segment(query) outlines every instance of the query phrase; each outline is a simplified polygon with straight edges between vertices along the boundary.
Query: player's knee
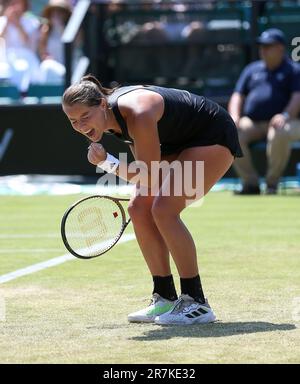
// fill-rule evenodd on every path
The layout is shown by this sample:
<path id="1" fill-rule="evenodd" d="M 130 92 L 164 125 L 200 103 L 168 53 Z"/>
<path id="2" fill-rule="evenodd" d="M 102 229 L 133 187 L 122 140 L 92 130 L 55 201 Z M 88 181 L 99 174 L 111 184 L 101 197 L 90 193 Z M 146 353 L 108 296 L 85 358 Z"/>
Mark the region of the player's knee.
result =
<path id="1" fill-rule="evenodd" d="M 156 222 L 168 221 L 170 217 L 174 216 L 174 213 L 173 213 L 171 208 L 163 198 L 156 198 L 153 203 L 151 209 L 152 216 Z"/>
<path id="2" fill-rule="evenodd" d="M 148 200 L 140 196 L 138 196 L 131 200 L 128 206 L 128 211 L 130 218 L 131 216 L 132 221 L 135 221 L 144 217 L 151 215 L 151 203 L 147 201 Z"/>

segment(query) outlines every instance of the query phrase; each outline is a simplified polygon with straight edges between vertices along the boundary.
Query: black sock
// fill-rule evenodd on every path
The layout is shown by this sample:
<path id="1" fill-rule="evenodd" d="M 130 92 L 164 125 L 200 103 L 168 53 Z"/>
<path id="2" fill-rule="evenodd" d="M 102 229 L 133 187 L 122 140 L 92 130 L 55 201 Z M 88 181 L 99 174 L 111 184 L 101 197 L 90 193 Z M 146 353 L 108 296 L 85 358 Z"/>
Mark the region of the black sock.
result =
<path id="1" fill-rule="evenodd" d="M 202 304 L 205 303 L 205 298 L 203 292 L 199 274 L 192 278 L 180 278 L 181 292 L 183 294 L 187 294 L 191 297 L 196 301 Z"/>
<path id="2" fill-rule="evenodd" d="M 170 276 L 153 276 L 153 281 L 154 285 L 153 294 L 156 293 L 160 295 L 162 297 L 168 300 L 177 300 L 178 297 L 176 291 L 172 275 L 168 275 Z"/>

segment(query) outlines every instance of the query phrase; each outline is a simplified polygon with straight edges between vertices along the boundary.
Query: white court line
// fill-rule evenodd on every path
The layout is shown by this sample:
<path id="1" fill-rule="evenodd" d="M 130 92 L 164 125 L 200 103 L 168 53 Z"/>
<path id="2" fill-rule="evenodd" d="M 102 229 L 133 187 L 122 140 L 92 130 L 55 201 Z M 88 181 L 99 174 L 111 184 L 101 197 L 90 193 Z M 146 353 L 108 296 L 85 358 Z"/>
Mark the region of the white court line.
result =
<path id="1" fill-rule="evenodd" d="M 70 260 L 74 260 L 77 258 L 69 253 L 64 255 L 54 258 L 47 260 L 47 261 L 34 264 L 25 268 L 20 269 L 10 273 L 0 276 L 0 284 L 16 279 L 23 276 L 31 274 L 44 269 L 58 265 Z M 135 234 L 124 234 L 119 241 L 117 245 L 121 243 L 127 242 L 135 238 Z"/>
<path id="2" fill-rule="evenodd" d="M 49 233 L 45 234 L 36 234 L 38 235 L 32 234 L 0 234 L 0 239 L 8 239 L 13 238 L 11 239 L 26 238 L 59 238 L 60 236 L 59 234 L 55 233 Z"/>

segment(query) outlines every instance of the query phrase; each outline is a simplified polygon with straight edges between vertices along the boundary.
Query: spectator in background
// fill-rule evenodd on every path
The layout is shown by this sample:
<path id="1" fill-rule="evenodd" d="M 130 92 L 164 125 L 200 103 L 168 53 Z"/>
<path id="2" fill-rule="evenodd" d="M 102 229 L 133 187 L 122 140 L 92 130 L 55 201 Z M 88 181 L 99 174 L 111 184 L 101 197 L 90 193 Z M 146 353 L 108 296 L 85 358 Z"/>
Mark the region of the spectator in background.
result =
<path id="1" fill-rule="evenodd" d="M 61 39 L 66 25 L 71 15 L 71 6 L 68 0 L 50 0 L 48 4 L 44 9 L 42 13 L 44 20 L 40 33 L 39 46 L 39 55 L 42 62 L 40 67 L 41 71 L 41 82 L 45 84 L 53 83 L 58 84 L 62 83 L 65 73 L 65 68 L 64 47 Z"/>
<path id="2" fill-rule="evenodd" d="M 114 1 L 109 6 L 109 11 L 116 14 L 116 21 L 121 20 L 116 29 L 116 34 L 122 43 L 129 44 L 130 54 L 126 53 L 122 62 L 122 76 L 125 78 L 132 78 L 134 75 L 136 79 L 141 78 L 145 82 L 151 81 L 151 78 L 156 78 L 156 82 L 162 80 L 168 71 L 170 71 L 169 63 L 165 63 L 163 59 L 166 48 L 166 44 L 169 40 L 168 34 L 164 23 L 160 21 L 160 14 L 152 11 L 156 9 L 156 3 L 130 4 L 124 4 Z M 118 18 L 118 13 L 123 10 L 130 10 L 125 18 Z M 136 6 L 140 11 L 140 15 L 135 12 Z"/>
<path id="3" fill-rule="evenodd" d="M 243 181 L 243 189 L 235 194 L 260 194 L 259 177 L 252 164 L 249 147 L 250 143 L 261 140 L 267 140 L 267 151 L 268 169 L 266 177 L 266 194 L 276 194 L 279 180 L 287 164 L 290 154 L 290 141 L 300 140 L 300 121 L 298 117 L 300 109 L 300 72 L 299 65 L 290 60 L 286 55 L 285 46 L 285 37 L 282 31 L 277 29 L 267 29 L 258 39 L 259 49 L 261 60 L 250 64 L 243 71 L 238 81 L 234 92 L 229 102 L 228 109 L 238 128 L 239 138 L 244 155 L 243 159 L 235 159 L 234 167 L 238 175 Z"/>
<path id="4" fill-rule="evenodd" d="M 202 21 L 196 20 L 198 21 L 193 21 L 184 27 L 182 31 L 181 36 L 187 44 L 186 53 L 185 65 L 182 72 L 185 77 L 194 79 L 197 78 L 203 69 L 203 65 L 207 64 L 205 59 L 204 61 L 205 51 L 206 47 L 199 45 L 206 41 L 207 37 L 206 28 L 206 24 Z M 198 53 L 201 52 L 201 54 Z"/>
<path id="5" fill-rule="evenodd" d="M 26 91 L 31 82 L 37 82 L 39 79 L 39 61 L 36 54 L 39 28 L 39 20 L 33 15 L 28 12 L 29 4 L 27 0 L 2 0 L 2 16 L 0 16 L 0 38 L 4 39 L 2 50 L 6 50 L 2 55 L 6 57 L 7 70 L 4 76 L 19 88 L 21 92 Z"/>

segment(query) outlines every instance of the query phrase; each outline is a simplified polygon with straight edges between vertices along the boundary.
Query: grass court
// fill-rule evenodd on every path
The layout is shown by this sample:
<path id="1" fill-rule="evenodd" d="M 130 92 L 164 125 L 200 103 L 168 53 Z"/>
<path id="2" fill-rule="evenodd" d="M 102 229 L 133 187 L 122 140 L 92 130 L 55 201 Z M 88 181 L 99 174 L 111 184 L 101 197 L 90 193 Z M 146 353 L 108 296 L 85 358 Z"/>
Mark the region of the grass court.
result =
<path id="1" fill-rule="evenodd" d="M 0 363 L 240 363 L 300 363 L 300 219 L 299 196 L 293 195 L 235 197 L 229 192 L 211 192 L 205 199 L 203 205 L 186 209 L 182 217 L 194 236 L 198 250 L 200 271 L 205 293 L 219 321 L 213 324 L 163 327 L 153 324 L 128 324 L 127 314 L 147 306 L 151 296 L 152 282 L 135 240 L 118 245 L 101 257 L 91 260 L 76 259 L 0 284 L 0 335 Z M 77 195 L 59 196 L 0 197 L 0 277 L 14 271 L 66 254 L 60 235 L 60 220 L 65 209 L 73 202 L 81 197 Z M 179 279 L 174 267 L 173 272 L 177 288 Z M 133 228 L 130 224 L 125 233 L 133 233 Z"/>

